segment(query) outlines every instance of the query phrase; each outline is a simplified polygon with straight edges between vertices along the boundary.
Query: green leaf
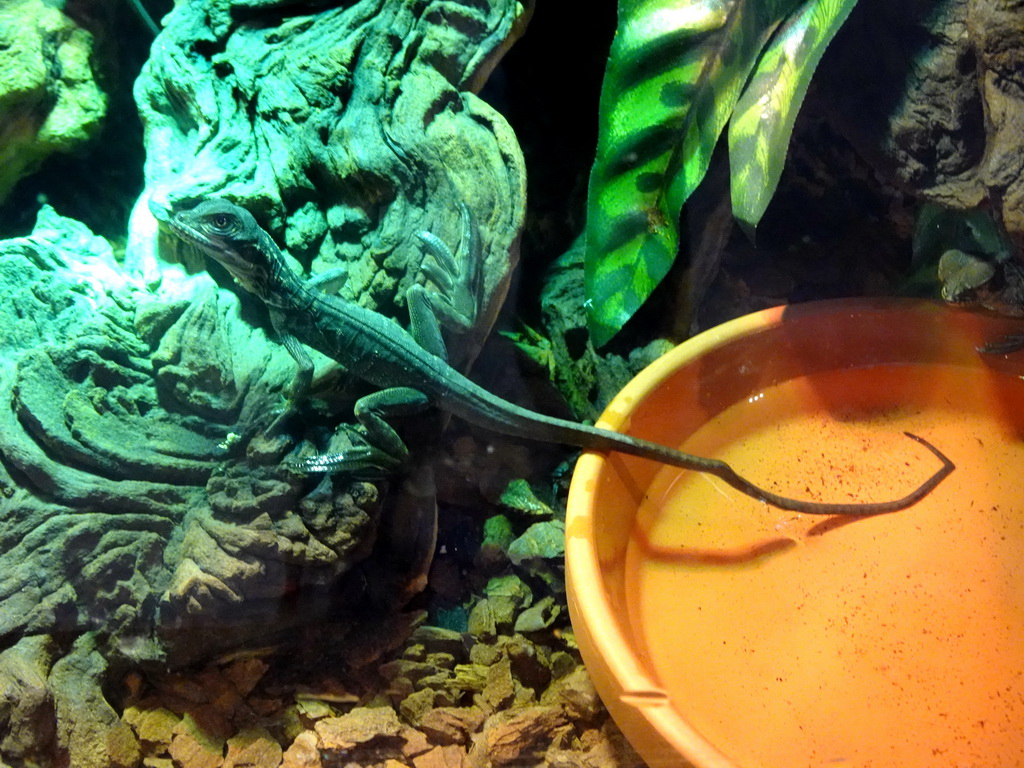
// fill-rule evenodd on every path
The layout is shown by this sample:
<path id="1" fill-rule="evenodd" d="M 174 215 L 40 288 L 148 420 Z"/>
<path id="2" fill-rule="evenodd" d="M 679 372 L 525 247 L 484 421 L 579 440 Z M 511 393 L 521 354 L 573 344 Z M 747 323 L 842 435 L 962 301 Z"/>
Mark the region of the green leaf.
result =
<path id="1" fill-rule="evenodd" d="M 589 326 L 596 345 L 606 343 L 636 311 L 668 271 L 678 251 L 678 221 L 682 205 L 703 177 L 716 143 L 763 48 L 779 23 L 799 4 L 798 0 L 620 0 L 618 26 L 602 88 L 597 153 L 590 180 L 586 236 L 585 277 Z"/>
<path id="2" fill-rule="evenodd" d="M 934 265 L 943 253 L 952 249 L 964 251 L 998 261 L 1005 261 L 1013 255 L 1013 246 L 1000 229 L 989 211 L 981 208 L 963 210 L 948 208 L 935 203 L 925 203 L 919 212 L 913 237 L 912 265 L 930 264 Z"/>
<path id="3" fill-rule="evenodd" d="M 782 170 L 797 112 L 806 94 L 809 83 L 825 49 L 856 4 L 856 0 L 805 0 L 778 30 L 761 56 L 750 82 L 743 91 L 730 122 L 729 139 L 732 203 L 734 216 L 749 233 L 756 227 L 776 189 Z"/>

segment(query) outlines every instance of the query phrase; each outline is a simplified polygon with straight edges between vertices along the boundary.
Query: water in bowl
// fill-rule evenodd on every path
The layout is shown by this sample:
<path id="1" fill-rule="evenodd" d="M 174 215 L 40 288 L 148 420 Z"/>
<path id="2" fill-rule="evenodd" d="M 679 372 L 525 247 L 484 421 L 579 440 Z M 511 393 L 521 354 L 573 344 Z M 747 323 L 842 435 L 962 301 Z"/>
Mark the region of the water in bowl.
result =
<path id="1" fill-rule="evenodd" d="M 746 477 L 783 494 L 824 501 L 874 501 L 902 496 L 935 469 L 935 459 L 901 433 L 909 430 L 935 443 L 957 464 L 957 471 L 912 509 L 872 518 L 820 517 L 780 511 L 740 495 L 713 478 L 666 468 L 656 477 L 639 512 L 627 553 L 629 617 L 633 634 L 675 707 L 715 746 L 745 768 L 797 768 L 801 766 L 1024 766 L 1024 380 L 978 368 L 912 364 L 880 366 L 815 374 L 779 384 L 725 410 L 685 442 L 683 450 L 724 459 Z"/>

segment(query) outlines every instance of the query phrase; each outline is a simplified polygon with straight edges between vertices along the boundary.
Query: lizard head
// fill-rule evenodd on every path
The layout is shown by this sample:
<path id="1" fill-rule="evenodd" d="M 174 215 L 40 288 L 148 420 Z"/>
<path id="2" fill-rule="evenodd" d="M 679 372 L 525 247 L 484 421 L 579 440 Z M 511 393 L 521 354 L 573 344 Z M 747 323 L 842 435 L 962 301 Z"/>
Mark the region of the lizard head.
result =
<path id="1" fill-rule="evenodd" d="M 997 282 L 997 272 L 995 266 L 991 261 L 957 249 L 950 249 L 943 253 L 938 263 L 937 274 L 942 285 L 941 292 L 942 298 L 951 303 L 958 304 L 975 304 L 982 303 L 987 294 L 991 293 Z"/>
<path id="2" fill-rule="evenodd" d="M 177 211 L 166 223 L 182 239 L 199 247 L 204 253 L 224 266 L 244 289 L 262 298 L 266 299 L 268 281 L 273 272 L 277 247 L 247 210 L 223 199 L 210 199 L 199 203 L 191 208 Z"/>

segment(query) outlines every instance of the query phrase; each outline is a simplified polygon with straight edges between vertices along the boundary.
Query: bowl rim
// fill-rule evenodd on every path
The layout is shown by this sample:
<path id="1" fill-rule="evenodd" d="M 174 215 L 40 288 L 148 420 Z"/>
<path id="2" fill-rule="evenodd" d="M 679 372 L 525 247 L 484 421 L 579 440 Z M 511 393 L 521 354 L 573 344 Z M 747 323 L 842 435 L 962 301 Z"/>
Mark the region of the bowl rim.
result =
<path id="1" fill-rule="evenodd" d="M 679 765 L 680 756 L 703 768 L 736 768 L 735 764 L 696 731 L 668 702 L 664 695 L 655 695 L 660 688 L 645 671 L 633 644 L 626 637 L 615 617 L 607 592 L 602 587 L 603 579 L 591 533 L 595 527 L 590 504 L 583 509 L 574 500 L 587 493 L 587 487 L 602 471 L 607 457 L 600 453 L 586 451 L 578 461 L 571 481 L 566 514 L 565 569 L 572 625 L 582 646 L 593 645 L 593 658 L 584 660 L 589 668 L 600 665 L 600 671 L 592 676 L 605 703 L 616 720 L 637 715 L 647 722 L 647 728 L 659 743 L 633 746 L 651 767 Z M 629 421 L 631 411 L 679 368 L 720 346 L 779 325 L 788 306 L 777 306 L 751 313 L 706 330 L 674 347 L 644 368 L 610 402 L 596 423 L 598 427 L 619 431 Z M 831 312 L 837 308 L 834 302 L 828 302 Z"/>

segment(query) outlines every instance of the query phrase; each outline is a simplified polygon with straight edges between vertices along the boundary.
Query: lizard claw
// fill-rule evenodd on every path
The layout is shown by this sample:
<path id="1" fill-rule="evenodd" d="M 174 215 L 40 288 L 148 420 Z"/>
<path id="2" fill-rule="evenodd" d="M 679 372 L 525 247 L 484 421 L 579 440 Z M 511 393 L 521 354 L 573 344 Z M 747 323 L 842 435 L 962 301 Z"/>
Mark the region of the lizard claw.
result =
<path id="1" fill-rule="evenodd" d="M 370 448 L 358 447 L 344 453 L 337 453 L 321 454 L 300 459 L 295 459 L 284 462 L 284 466 L 292 471 L 303 475 L 324 473 L 331 474 L 342 471 L 351 472 L 363 469 L 372 464 L 370 459 L 371 453 Z"/>
<path id="2" fill-rule="evenodd" d="M 992 342 L 978 346 L 977 350 L 984 354 L 1004 355 L 1016 352 L 1024 348 L 1024 334 L 1010 334 L 1002 337 Z"/>
<path id="3" fill-rule="evenodd" d="M 456 286 L 460 270 L 458 262 L 451 250 L 436 236 L 432 233 L 424 230 L 416 233 L 417 238 L 423 243 L 429 253 L 433 258 L 424 260 L 421 264 L 420 268 L 427 278 L 439 286 L 445 294 L 450 294 Z"/>
<path id="4" fill-rule="evenodd" d="M 284 462 L 284 466 L 292 471 L 302 475 L 319 474 L 333 474 L 343 472 L 353 474 L 380 476 L 388 475 L 402 463 L 386 452 L 368 445 L 355 445 L 346 448 L 342 451 L 325 453 L 298 459 L 292 459 Z"/>

